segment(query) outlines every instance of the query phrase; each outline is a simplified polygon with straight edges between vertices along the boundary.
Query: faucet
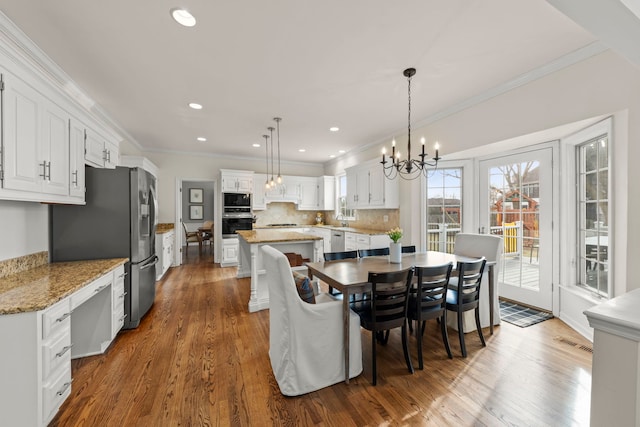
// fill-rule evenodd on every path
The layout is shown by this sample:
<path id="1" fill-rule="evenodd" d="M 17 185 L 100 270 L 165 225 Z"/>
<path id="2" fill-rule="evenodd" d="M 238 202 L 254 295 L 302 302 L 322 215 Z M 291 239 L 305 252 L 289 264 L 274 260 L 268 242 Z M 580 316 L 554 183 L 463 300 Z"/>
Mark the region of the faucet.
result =
<path id="1" fill-rule="evenodd" d="M 341 226 L 344 227 L 348 227 L 348 221 L 345 220 L 343 215 L 341 214 L 337 214 L 335 219 L 341 221 Z"/>

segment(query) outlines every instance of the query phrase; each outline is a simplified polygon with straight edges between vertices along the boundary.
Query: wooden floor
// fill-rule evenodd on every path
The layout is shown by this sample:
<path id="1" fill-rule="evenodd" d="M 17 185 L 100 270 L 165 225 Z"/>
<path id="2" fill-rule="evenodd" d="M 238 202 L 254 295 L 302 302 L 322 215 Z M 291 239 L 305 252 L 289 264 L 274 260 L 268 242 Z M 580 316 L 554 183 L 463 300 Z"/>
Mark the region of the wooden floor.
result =
<path id="1" fill-rule="evenodd" d="M 592 355 L 588 350 L 591 344 L 556 318 L 524 329 L 503 322 L 487 340 L 487 348 L 482 348 L 477 334 L 467 334 L 468 359 L 461 358 L 456 336 L 451 330 L 453 361 L 447 358 L 435 323 L 428 325 L 425 335 L 425 369 L 409 375 L 404 364 L 398 331 L 392 332 L 387 347 L 378 346 L 378 386 L 372 386 L 370 375 L 370 339 L 367 331 L 363 331 L 364 373 L 346 385 L 342 383 L 302 396 L 292 398 L 281 395 L 272 373 L 268 355 L 269 310 L 248 314 L 249 279 L 235 279 L 235 269 L 215 267 L 209 253 L 198 256 L 197 248 L 192 248 L 185 265 L 173 269 L 158 283 L 155 305 L 136 330 L 122 331 L 105 354 L 73 361 L 73 384 L 71 394 L 50 426 L 296 426 L 312 425 L 331 426 L 422 425 L 482 426 L 557 426 L 588 425 L 589 417 Z M 410 337 L 410 348 L 415 361 L 415 337 Z"/>

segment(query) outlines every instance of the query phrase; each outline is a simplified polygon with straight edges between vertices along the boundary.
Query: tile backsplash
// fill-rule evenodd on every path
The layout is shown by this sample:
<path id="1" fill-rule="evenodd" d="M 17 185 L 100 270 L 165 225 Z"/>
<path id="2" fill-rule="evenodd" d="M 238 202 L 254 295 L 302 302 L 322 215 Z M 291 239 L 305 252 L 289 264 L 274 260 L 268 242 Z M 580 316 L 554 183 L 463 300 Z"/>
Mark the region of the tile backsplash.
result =
<path id="1" fill-rule="evenodd" d="M 265 226 L 271 224 L 277 224 L 288 223 L 302 225 L 315 225 L 316 211 L 297 211 L 295 203 L 282 203 L 274 202 L 267 205 L 267 209 L 263 211 L 258 211 L 254 212 L 257 219 L 256 226 Z M 399 209 L 374 209 L 370 210 L 362 210 L 356 211 L 356 220 L 348 221 L 349 226 L 359 228 L 385 231 L 399 225 Z M 324 224 L 341 226 L 341 221 L 335 219 L 335 212 L 331 211 L 322 211 L 324 218 Z M 384 216 L 387 216 L 388 221 L 384 222 Z"/>

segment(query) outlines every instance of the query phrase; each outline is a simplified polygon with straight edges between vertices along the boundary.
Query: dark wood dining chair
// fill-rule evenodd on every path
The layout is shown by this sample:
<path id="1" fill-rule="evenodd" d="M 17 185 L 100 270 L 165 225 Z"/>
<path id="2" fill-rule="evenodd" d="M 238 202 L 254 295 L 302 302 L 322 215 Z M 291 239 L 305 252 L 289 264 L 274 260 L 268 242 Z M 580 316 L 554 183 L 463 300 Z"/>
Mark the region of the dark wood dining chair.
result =
<path id="1" fill-rule="evenodd" d="M 324 261 L 331 261 L 349 259 L 354 259 L 358 257 L 358 254 L 356 250 L 351 251 L 326 252 L 324 252 Z M 329 286 L 328 291 L 329 295 L 338 295 L 342 293 L 335 291 L 333 287 Z"/>
<path id="2" fill-rule="evenodd" d="M 424 267 L 415 267 L 414 276 L 414 284 L 410 293 L 407 317 L 410 325 L 412 321 L 416 321 L 416 332 L 418 355 L 419 369 L 423 370 L 422 336 L 423 336 L 427 320 L 434 319 L 439 319 L 443 342 L 449 358 L 452 358 L 448 337 L 446 321 L 446 301 L 447 289 L 453 265 L 451 262 L 440 266 Z"/>
<path id="3" fill-rule="evenodd" d="M 450 278 L 446 299 L 446 310 L 455 311 L 457 315 L 458 332 L 462 355 L 463 357 L 467 357 L 464 337 L 463 318 L 463 313 L 467 311 L 474 310 L 477 331 L 483 347 L 486 345 L 480 322 L 479 306 L 480 288 L 486 261 L 487 260 L 483 257 L 477 260 L 465 262 L 458 262 L 456 267 L 457 275 Z"/>
<path id="4" fill-rule="evenodd" d="M 385 248 L 366 249 L 362 249 L 358 250 L 358 255 L 362 258 L 372 256 L 378 256 L 389 255 L 389 247 L 383 247 Z"/>
<path id="5" fill-rule="evenodd" d="M 413 272 L 413 267 L 400 271 L 383 273 L 369 272 L 368 280 L 371 284 L 371 299 L 351 303 L 351 308 L 360 316 L 361 326 L 371 332 L 372 360 L 372 371 L 373 385 L 377 385 L 376 348 L 376 343 L 379 339 L 385 345 L 387 340 L 381 338 L 389 330 L 400 327 L 402 336 L 402 342 L 405 360 L 409 372 L 413 374 L 414 370 L 409 355 L 407 339 L 407 313 L 409 297 Z"/>
<path id="6" fill-rule="evenodd" d="M 415 253 L 416 251 L 416 247 L 415 245 L 412 245 L 408 246 L 402 246 L 401 251 L 403 253 Z"/>

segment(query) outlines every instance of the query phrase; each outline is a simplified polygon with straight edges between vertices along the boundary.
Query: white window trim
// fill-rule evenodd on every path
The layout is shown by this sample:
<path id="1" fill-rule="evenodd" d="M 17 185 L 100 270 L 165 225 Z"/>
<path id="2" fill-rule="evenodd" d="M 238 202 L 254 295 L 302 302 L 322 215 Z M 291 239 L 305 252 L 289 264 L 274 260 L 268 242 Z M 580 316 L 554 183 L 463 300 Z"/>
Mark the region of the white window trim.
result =
<path id="1" fill-rule="evenodd" d="M 577 285 L 577 273 L 578 263 L 577 244 L 578 240 L 577 227 L 577 184 L 576 146 L 606 133 L 609 142 L 608 163 L 609 172 L 608 189 L 608 203 L 610 214 L 609 235 L 609 273 L 608 282 L 610 298 L 620 294 L 621 290 L 616 284 L 614 275 L 616 268 L 615 237 L 616 219 L 615 210 L 616 194 L 613 188 L 615 182 L 613 165 L 614 152 L 613 119 L 610 117 L 562 139 L 561 148 L 561 156 L 564 160 L 564 166 L 562 184 L 561 212 L 562 212 L 560 232 L 561 236 L 561 242 L 566 242 L 561 249 L 561 265 L 571 266 L 561 271 L 561 283 L 572 287 L 575 292 L 584 294 L 591 299 L 598 299 L 595 293 L 585 287 Z"/>
<path id="2" fill-rule="evenodd" d="M 334 213 L 337 220 L 339 215 L 341 215 L 340 209 L 340 205 L 338 201 L 339 195 L 340 183 L 340 179 L 342 176 L 346 176 L 346 171 L 335 175 L 335 193 L 336 195 L 335 200 L 335 204 L 336 204 Z M 338 219 L 341 221 L 356 221 L 356 209 L 351 209 L 353 216 L 345 216 Z"/>

